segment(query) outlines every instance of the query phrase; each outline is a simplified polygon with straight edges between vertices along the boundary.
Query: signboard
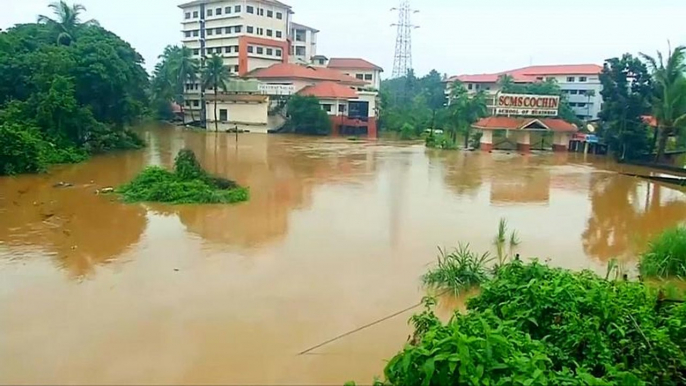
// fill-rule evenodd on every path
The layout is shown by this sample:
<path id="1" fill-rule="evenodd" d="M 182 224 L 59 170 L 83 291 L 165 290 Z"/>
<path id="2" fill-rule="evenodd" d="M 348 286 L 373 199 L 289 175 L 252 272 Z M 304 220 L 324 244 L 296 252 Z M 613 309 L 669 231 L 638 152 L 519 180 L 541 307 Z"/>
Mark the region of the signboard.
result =
<path id="1" fill-rule="evenodd" d="M 495 115 L 520 116 L 557 116 L 559 107 L 560 100 L 560 96 L 540 95 L 512 94 L 499 93 L 496 98 Z"/>
<path id="2" fill-rule="evenodd" d="M 294 94 L 295 90 L 294 85 L 272 84 L 260 84 L 258 87 L 259 92 L 263 94 L 270 95 L 290 95 Z"/>

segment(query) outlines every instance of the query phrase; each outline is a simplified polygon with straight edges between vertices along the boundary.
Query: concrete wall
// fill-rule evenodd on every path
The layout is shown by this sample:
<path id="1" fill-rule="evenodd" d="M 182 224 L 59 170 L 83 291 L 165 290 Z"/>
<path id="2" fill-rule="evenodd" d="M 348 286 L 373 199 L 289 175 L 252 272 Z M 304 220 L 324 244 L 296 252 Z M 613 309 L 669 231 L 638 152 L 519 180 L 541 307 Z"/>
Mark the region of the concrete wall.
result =
<path id="1" fill-rule="evenodd" d="M 267 125 L 268 119 L 268 103 L 256 103 L 234 102 L 217 102 L 217 118 L 221 117 L 221 110 L 223 109 L 227 110 L 228 119 L 225 123 L 231 124 L 240 123 L 238 124 L 259 125 Z M 207 121 L 212 123 L 215 121 L 214 110 L 214 103 L 209 101 L 207 105 Z"/>

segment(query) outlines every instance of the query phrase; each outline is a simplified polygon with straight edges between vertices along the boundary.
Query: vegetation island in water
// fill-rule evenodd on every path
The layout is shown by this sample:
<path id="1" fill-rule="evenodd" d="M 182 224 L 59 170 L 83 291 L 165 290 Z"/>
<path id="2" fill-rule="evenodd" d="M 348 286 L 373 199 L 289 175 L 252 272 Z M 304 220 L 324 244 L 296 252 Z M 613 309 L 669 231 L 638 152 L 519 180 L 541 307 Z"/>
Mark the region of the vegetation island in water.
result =
<path id="1" fill-rule="evenodd" d="M 247 188 L 241 187 L 233 181 L 226 179 L 212 176 L 202 169 L 193 152 L 189 150 L 182 150 L 176 157 L 173 172 L 157 166 L 148 167 L 131 182 L 120 187 L 116 192 L 121 194 L 125 202 L 156 202 L 176 204 L 205 204 L 234 203 L 247 201 L 249 197 L 249 192 Z"/>

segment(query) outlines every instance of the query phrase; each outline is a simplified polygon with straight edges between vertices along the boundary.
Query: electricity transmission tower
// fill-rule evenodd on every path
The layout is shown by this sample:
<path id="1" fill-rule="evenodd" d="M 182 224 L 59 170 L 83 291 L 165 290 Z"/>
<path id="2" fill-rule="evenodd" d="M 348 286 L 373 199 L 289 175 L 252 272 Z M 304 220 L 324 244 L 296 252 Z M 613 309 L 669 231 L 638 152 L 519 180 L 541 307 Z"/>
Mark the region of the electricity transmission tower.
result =
<path id="1" fill-rule="evenodd" d="M 398 22 L 390 26 L 397 27 L 396 47 L 395 50 L 394 64 L 392 76 L 394 78 L 405 76 L 412 67 L 412 30 L 420 28 L 412 23 L 411 15 L 420 11 L 411 9 L 409 0 L 400 0 L 400 4 L 398 8 L 392 8 L 391 11 L 398 11 Z"/>

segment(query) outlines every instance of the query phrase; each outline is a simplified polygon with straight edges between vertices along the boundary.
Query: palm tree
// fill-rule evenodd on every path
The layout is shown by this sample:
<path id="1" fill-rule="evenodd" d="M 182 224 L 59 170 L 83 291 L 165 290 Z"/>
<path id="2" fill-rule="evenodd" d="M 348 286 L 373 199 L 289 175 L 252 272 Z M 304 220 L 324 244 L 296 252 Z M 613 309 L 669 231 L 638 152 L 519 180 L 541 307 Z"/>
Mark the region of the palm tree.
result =
<path id="1" fill-rule="evenodd" d="M 652 73 L 653 80 L 655 84 L 655 94 L 653 98 L 653 114 L 657 122 L 659 137 L 658 149 L 655 160 L 657 162 L 661 160 L 664 154 L 668 138 L 679 133 L 679 129 L 686 124 L 686 79 L 684 75 L 686 68 L 686 46 L 679 46 L 674 51 L 670 51 L 665 65 L 662 53 L 657 52 L 657 59 L 645 54 L 640 55 L 646 61 Z"/>
<path id="2" fill-rule="evenodd" d="M 515 91 L 516 85 L 512 76 L 508 74 L 503 74 L 505 75 L 501 75 L 498 79 L 498 84 L 500 91 L 507 93 L 509 92 L 513 92 Z"/>
<path id="3" fill-rule="evenodd" d="M 169 54 L 169 69 L 173 82 L 175 99 L 179 105 L 185 106 L 185 83 L 193 84 L 198 81 L 199 64 L 198 60 L 193 58 L 193 51 L 187 47 L 175 47 L 173 48 L 165 49 L 165 54 Z M 195 122 L 193 111 L 191 107 L 191 119 Z"/>
<path id="4" fill-rule="evenodd" d="M 591 99 L 596 96 L 595 90 L 586 90 L 587 102 L 587 119 L 590 120 L 591 118 L 590 110 L 591 106 Z"/>
<path id="5" fill-rule="evenodd" d="M 76 4 L 70 6 L 63 0 L 58 2 L 54 2 L 48 5 L 56 17 L 55 20 L 45 15 L 39 15 L 37 22 L 51 26 L 59 33 L 56 40 L 57 44 L 63 44 L 68 45 L 76 39 L 77 32 L 82 26 L 93 25 L 98 25 L 97 21 L 92 19 L 82 23 L 79 17 L 81 13 L 85 12 L 86 8 L 80 4 Z"/>
<path id="6" fill-rule="evenodd" d="M 225 92 L 227 89 L 227 83 L 230 81 L 231 75 L 229 68 L 225 66 L 222 57 L 214 54 L 207 62 L 202 75 L 202 81 L 205 88 L 212 88 L 214 91 L 214 109 L 215 131 L 218 131 L 218 122 L 217 107 L 218 89 L 221 87 Z"/>

